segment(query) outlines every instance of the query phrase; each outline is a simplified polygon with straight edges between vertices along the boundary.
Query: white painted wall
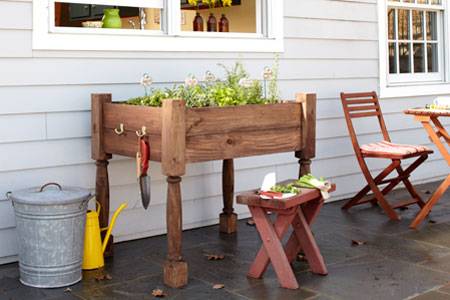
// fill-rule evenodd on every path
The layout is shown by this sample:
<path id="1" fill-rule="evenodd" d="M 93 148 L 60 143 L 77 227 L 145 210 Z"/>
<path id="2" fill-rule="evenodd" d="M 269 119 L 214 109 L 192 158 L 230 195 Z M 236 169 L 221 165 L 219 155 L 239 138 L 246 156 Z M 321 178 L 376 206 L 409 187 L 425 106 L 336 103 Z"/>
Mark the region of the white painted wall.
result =
<path id="1" fill-rule="evenodd" d="M 206 70 L 218 72 L 217 63 L 233 64 L 237 59 L 241 59 L 254 77 L 260 77 L 262 67 L 272 63 L 273 55 L 264 54 L 198 53 L 145 53 L 33 51 L 31 47 L 32 19 L 31 0 L 0 0 L 0 196 L 6 192 L 53 181 L 93 189 L 95 170 L 90 154 L 90 92 L 112 92 L 115 101 L 142 94 L 142 89 L 136 82 L 143 72 L 150 72 L 159 86 L 170 85 L 183 80 L 186 74 L 193 73 L 199 76 Z M 339 97 L 340 91 L 365 91 L 378 89 L 378 54 L 376 0 L 285 0 L 285 51 L 280 60 L 280 86 L 283 98 L 290 99 L 299 91 L 312 91 L 318 94 L 317 157 L 313 164 L 314 174 L 330 177 L 339 187 L 333 199 L 340 199 L 354 194 L 364 182 L 354 157 L 344 120 Z M 133 161 L 116 156 L 110 164 L 112 209 L 116 209 L 121 201 L 129 201 L 129 207 L 118 220 L 114 233 L 117 241 L 121 241 L 165 233 L 165 183 L 158 164 L 151 163 L 153 203 L 147 212 L 140 205 Z M 184 229 L 216 223 L 221 209 L 221 161 L 189 165 L 183 184 Z M 236 161 L 236 192 L 256 187 L 266 172 L 277 171 L 279 178 L 294 178 L 297 173 L 297 160 L 290 154 L 286 154 L 240 159 Z M 381 103 L 393 140 L 398 142 L 430 144 L 422 128 L 410 118 L 402 114 L 403 109 L 428 103 L 432 97 L 400 99 L 385 99 Z M 16 260 L 15 223 L 11 203 L 0 197 L 0 263 Z M 448 170 L 441 168 L 442 161 L 439 155 L 434 155 L 414 175 L 414 181 L 430 181 L 442 177 Z M 362 134 L 362 142 L 376 139 L 378 130 L 373 124 L 363 123 L 360 127 Z M 384 167 L 381 161 L 370 163 L 374 171 Z M 235 207 L 242 217 L 248 215 L 245 207 Z"/>

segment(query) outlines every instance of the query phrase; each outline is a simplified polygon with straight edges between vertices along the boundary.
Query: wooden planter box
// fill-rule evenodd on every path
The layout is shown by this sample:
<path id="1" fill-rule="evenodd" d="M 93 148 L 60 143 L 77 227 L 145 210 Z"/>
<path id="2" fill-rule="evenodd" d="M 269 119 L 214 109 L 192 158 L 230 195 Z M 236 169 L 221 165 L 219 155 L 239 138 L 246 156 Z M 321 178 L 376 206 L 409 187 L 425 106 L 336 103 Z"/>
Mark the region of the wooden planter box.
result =
<path id="1" fill-rule="evenodd" d="M 228 233 L 236 232 L 236 215 L 233 211 L 234 177 L 233 158 L 293 151 L 299 160 L 301 175 L 310 171 L 310 163 L 315 154 L 315 114 L 316 98 L 315 94 L 298 94 L 296 101 L 265 105 L 251 105 L 227 107 L 186 108 L 184 100 L 165 100 L 161 108 L 138 106 L 116 103 L 111 103 L 111 94 L 92 94 L 92 156 L 97 162 L 96 195 L 104 209 L 101 218 L 102 227 L 108 225 L 109 197 L 109 188 L 107 168 L 108 161 L 114 153 L 134 158 L 139 147 L 136 131 L 141 131 L 144 127 L 150 143 L 151 151 L 151 160 L 161 162 L 163 175 L 167 176 L 168 186 L 167 212 L 168 256 L 164 269 L 165 283 L 173 287 L 181 287 L 187 283 L 187 264 L 182 260 L 181 247 L 182 224 L 180 183 L 187 163 L 217 160 L 223 160 L 223 188 L 224 208 L 220 218 L 220 231 Z M 121 135 L 114 131 L 122 125 L 125 130 Z"/>

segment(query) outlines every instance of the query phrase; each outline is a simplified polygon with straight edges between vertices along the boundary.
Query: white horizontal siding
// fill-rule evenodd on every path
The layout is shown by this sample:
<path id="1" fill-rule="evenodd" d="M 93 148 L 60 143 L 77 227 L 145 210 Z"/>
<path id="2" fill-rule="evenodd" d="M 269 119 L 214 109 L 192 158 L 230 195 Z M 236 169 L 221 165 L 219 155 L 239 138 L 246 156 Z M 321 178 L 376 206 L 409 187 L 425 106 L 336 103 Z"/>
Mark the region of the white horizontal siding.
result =
<path id="1" fill-rule="evenodd" d="M 11 203 L 2 196 L 8 191 L 41 184 L 50 181 L 57 181 L 65 185 L 81 186 L 93 190 L 95 186 L 95 167 L 90 156 L 90 93 L 112 92 L 114 100 L 122 100 L 144 93 L 137 82 L 142 73 L 150 72 L 159 87 L 170 86 L 176 82 L 182 82 L 187 74 L 193 74 L 201 78 L 206 70 L 223 74 L 217 63 L 231 65 L 238 59 L 244 63 L 252 76 L 260 78 L 262 67 L 272 64 L 274 55 L 263 53 L 179 53 L 47 51 L 32 51 L 31 46 L 31 0 L 0 1 L 0 41 L 0 57 L 0 127 L 9 129 L 0 131 L 0 263 L 14 259 L 17 252 L 15 241 L 15 223 Z M 280 58 L 280 89 L 283 99 L 292 99 L 297 91 L 310 91 L 318 94 L 317 157 L 313 164 L 313 173 L 330 177 L 338 186 L 334 199 L 351 196 L 365 183 L 355 159 L 343 116 L 339 93 L 378 90 L 378 53 L 376 0 L 289 0 L 285 2 L 285 51 Z M 122 157 L 114 157 L 110 164 L 110 173 L 112 209 L 117 208 L 121 202 L 127 201 L 130 205 L 119 218 L 114 232 L 118 241 L 165 233 L 165 210 L 166 184 L 158 163 L 151 163 L 152 191 L 152 205 L 146 212 L 141 207 L 135 175 L 134 160 Z M 189 228 L 216 223 L 221 207 L 221 161 L 189 165 L 182 182 L 184 227 Z M 257 186 L 267 172 L 276 171 L 280 179 L 294 178 L 298 171 L 298 163 L 291 153 L 236 159 L 236 193 Z M 392 138 L 396 142 L 425 144 L 434 148 L 420 125 L 401 113 L 404 109 L 429 103 L 432 97 L 380 100 Z M 417 182 L 439 179 L 446 174 L 440 156 L 435 154 L 414 174 L 413 179 Z M 361 143 L 377 140 L 380 134 L 374 123 L 363 121 L 357 126 L 361 134 Z M 380 171 L 386 162 L 372 159 L 368 164 L 373 172 Z M 244 206 L 236 206 L 238 212 L 242 216 L 249 214 Z"/>

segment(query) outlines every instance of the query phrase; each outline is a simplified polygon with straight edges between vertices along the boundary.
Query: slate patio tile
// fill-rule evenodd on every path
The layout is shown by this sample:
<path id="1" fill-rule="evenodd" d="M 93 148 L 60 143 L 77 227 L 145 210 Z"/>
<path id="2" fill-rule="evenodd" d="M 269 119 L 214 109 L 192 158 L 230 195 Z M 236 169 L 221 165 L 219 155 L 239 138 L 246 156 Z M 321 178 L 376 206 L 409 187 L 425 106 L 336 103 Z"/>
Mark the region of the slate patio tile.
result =
<path id="1" fill-rule="evenodd" d="M 432 291 L 425 293 L 409 299 L 413 300 L 450 300 L 450 294 L 440 293 L 442 292 L 436 291 Z"/>
<path id="2" fill-rule="evenodd" d="M 445 247 L 450 248 L 450 223 L 442 223 L 440 224 L 430 224 L 430 226 L 425 227 L 420 230 L 416 230 L 405 233 L 402 237 L 409 239 L 416 240 L 428 243 Z"/>
<path id="3" fill-rule="evenodd" d="M 175 289 L 167 287 L 163 284 L 161 276 L 151 276 L 149 277 L 143 277 L 138 279 L 117 284 L 99 289 L 83 291 L 77 294 L 86 299 L 99 300 L 103 299 L 107 300 L 138 299 L 155 299 L 151 292 L 155 289 L 162 289 L 166 295 L 163 299 L 242 299 L 242 297 L 231 293 L 225 289 L 214 290 L 211 285 L 195 279 L 190 278 L 188 287 L 181 289 Z"/>
<path id="4" fill-rule="evenodd" d="M 450 294 L 450 279 L 449 282 L 445 285 L 440 288 L 439 289 L 440 292 Z"/>
<path id="5" fill-rule="evenodd" d="M 242 295 L 246 297 L 251 299 L 266 300 L 287 300 L 316 299 L 317 293 L 312 291 L 301 288 L 297 290 L 292 290 L 284 289 L 280 288 L 277 280 L 268 280 L 254 287 L 236 291 L 237 294 Z"/>
<path id="6" fill-rule="evenodd" d="M 394 299 L 403 299 L 409 296 L 430 290 L 436 286 L 444 284 L 447 280 L 443 278 L 442 273 L 425 269 L 419 266 L 396 260 L 391 260 L 378 256 L 369 255 L 328 266 L 329 274 L 323 277 L 314 275 L 307 272 L 298 275 L 301 286 L 317 291 L 319 291 L 338 299 L 373 299 L 381 299 L 385 300 Z"/>

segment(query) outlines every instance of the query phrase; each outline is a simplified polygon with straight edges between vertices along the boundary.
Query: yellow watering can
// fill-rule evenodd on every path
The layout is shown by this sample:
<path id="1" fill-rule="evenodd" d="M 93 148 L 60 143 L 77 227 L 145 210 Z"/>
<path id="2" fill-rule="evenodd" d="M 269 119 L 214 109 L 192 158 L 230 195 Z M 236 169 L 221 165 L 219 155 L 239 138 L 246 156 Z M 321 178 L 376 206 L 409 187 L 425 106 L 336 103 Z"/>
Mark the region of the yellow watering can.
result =
<path id="1" fill-rule="evenodd" d="M 89 270 L 96 269 L 100 268 L 104 266 L 104 259 L 103 254 L 105 250 L 117 217 L 123 209 L 127 207 L 127 203 L 122 203 L 118 209 L 115 212 L 111 220 L 109 227 L 100 229 L 99 220 L 99 215 L 101 208 L 100 204 L 97 202 L 98 207 L 96 211 L 88 211 L 86 218 L 85 240 L 84 243 L 84 251 L 82 267 L 83 270 Z M 104 239 L 102 244 L 101 237 L 101 231 L 106 231 L 107 231 Z"/>

